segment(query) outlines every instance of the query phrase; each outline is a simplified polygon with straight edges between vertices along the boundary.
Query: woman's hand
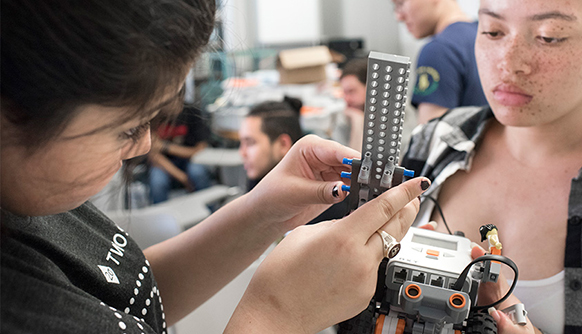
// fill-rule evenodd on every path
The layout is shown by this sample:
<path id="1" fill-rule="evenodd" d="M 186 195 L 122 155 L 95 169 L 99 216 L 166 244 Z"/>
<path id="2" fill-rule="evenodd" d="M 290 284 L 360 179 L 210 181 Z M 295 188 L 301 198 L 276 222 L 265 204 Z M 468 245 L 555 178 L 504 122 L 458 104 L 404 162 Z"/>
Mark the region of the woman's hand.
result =
<path id="1" fill-rule="evenodd" d="M 343 184 L 349 184 L 349 180 L 342 181 L 339 174 L 343 171 L 350 171 L 350 167 L 343 164 L 343 158 L 361 157 L 360 153 L 333 141 L 325 140 L 313 135 L 308 135 L 297 142 L 274 169 L 265 176 L 261 181 L 249 194 L 249 203 L 256 212 L 257 219 L 268 218 L 270 224 L 275 224 L 281 234 L 309 221 L 327 208 L 331 204 L 341 202 L 348 194 L 340 189 Z"/>
<path id="2" fill-rule="evenodd" d="M 502 310 L 514 304 L 521 303 L 519 299 L 512 294 L 509 298 L 497 306 L 497 309 L 492 307 L 488 310 L 490 314 L 496 322 L 499 334 L 539 333 L 528 318 L 525 326 L 514 324 L 513 322 Z M 490 282 L 482 283 L 479 288 L 478 305 L 485 305 L 490 304 L 500 299 L 506 294 L 510 287 L 503 273 L 500 273 L 497 283 Z M 478 245 L 473 245 L 471 255 L 473 259 L 475 259 L 485 254 L 485 250 Z"/>
<path id="3" fill-rule="evenodd" d="M 375 290 L 378 266 L 383 257 L 383 242 L 376 230 L 382 229 L 399 240 L 404 236 L 418 212 L 419 202 L 417 198 L 430 183 L 427 178 L 415 178 L 391 189 L 361 207 L 343 219 L 299 227 L 289 234 L 260 265 L 225 332 L 264 333 L 314 333 L 354 316 L 366 308 Z M 330 193 L 331 187 L 322 183 L 320 192 L 325 199 Z M 298 197 L 291 201 L 297 208 L 302 199 Z M 287 173 L 292 174 L 288 166 L 282 166 Z M 319 165 L 308 165 L 314 169 L 319 170 Z M 308 196 L 308 191 L 302 191 L 303 196 Z M 332 161 L 334 157 L 328 157 L 326 161 Z"/>
<path id="4" fill-rule="evenodd" d="M 539 333 L 539 331 L 534 328 L 528 317 L 526 326 L 514 324 L 506 313 L 499 311 L 515 304 L 521 303 L 518 298 L 512 295 L 509 298 L 497 306 L 497 309 L 492 307 L 488 311 L 489 313 L 497 323 L 498 333 L 502 334 L 521 333 Z M 503 273 L 500 273 L 497 283 L 488 282 L 480 284 L 478 296 L 478 305 L 486 305 L 491 304 L 502 298 L 506 294 L 510 287 Z M 471 257 L 475 259 L 481 256 L 485 255 L 486 251 L 481 247 L 475 243 L 472 248 Z M 436 226 L 436 222 L 432 221 L 419 227 L 430 230 L 435 230 Z"/>

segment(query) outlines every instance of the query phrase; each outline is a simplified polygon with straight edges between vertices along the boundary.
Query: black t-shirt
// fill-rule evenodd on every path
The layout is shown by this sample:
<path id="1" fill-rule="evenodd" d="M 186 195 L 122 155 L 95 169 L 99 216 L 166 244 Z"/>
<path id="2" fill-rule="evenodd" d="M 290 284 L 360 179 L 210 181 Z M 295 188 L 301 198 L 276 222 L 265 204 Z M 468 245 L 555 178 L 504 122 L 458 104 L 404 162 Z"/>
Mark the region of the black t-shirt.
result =
<path id="1" fill-rule="evenodd" d="M 0 332 L 5 333 L 166 333 L 166 325 L 162 302 L 149 263 L 136 243 L 122 230 L 91 204 L 86 203 L 78 208 L 65 213 L 42 217 L 21 217 L 2 211 L 1 262 L 1 319 Z"/>

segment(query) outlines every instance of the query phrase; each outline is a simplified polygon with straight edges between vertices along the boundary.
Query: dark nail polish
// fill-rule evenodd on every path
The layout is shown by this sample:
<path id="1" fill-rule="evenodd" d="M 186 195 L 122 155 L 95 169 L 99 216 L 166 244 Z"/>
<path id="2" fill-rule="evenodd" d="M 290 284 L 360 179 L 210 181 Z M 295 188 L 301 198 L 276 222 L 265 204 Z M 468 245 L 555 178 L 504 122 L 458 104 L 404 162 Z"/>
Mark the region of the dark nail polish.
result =
<path id="1" fill-rule="evenodd" d="M 421 183 L 421 188 L 423 191 L 429 188 L 430 184 L 428 181 L 424 180 Z"/>
<path id="2" fill-rule="evenodd" d="M 333 197 L 337 197 L 335 198 L 339 197 L 339 189 L 337 185 L 333 187 L 332 193 Z"/>

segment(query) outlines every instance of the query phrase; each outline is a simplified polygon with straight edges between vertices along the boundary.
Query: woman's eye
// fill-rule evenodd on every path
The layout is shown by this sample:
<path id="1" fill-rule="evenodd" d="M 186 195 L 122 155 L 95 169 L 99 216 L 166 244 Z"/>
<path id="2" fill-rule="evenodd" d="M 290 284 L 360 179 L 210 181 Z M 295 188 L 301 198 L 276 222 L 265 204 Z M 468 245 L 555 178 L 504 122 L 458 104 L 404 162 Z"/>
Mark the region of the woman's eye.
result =
<path id="1" fill-rule="evenodd" d="M 558 38 L 542 36 L 538 36 L 538 39 L 543 42 L 541 43 L 548 44 L 555 44 L 560 43 L 566 40 L 568 38 Z"/>
<path id="2" fill-rule="evenodd" d="M 135 141 L 140 140 L 150 128 L 150 122 L 148 122 L 135 127 L 123 132 L 122 136 L 126 139 L 131 139 Z"/>
<path id="3" fill-rule="evenodd" d="M 488 36 L 492 38 L 495 38 L 500 37 L 501 33 L 497 31 L 483 31 L 482 34 Z"/>

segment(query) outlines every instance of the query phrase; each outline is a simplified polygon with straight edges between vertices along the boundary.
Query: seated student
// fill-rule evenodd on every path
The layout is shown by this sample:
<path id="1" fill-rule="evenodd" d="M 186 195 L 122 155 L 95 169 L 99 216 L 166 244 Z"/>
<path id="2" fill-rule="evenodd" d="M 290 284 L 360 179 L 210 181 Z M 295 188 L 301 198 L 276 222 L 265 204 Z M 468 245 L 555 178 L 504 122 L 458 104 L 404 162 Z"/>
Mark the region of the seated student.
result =
<path id="1" fill-rule="evenodd" d="M 150 166 L 148 175 L 151 199 L 154 204 L 167 200 L 174 180 L 178 182 L 188 191 L 202 190 L 211 186 L 212 178 L 210 171 L 206 166 L 191 162 L 191 157 L 206 148 L 210 133 L 210 128 L 206 125 L 201 111 L 193 107 L 185 107 L 174 122 L 160 126 L 152 136 L 152 149 L 148 154 L 148 159 Z"/>
<path id="2" fill-rule="evenodd" d="M 283 102 L 267 101 L 254 106 L 243 120 L 239 129 L 240 146 L 238 151 L 242 157 L 248 180 L 248 190 L 250 190 L 268 173 L 278 164 L 289 151 L 292 145 L 304 135 L 300 125 L 299 115 L 302 103 L 299 99 L 285 97 Z M 332 206 L 309 223 L 314 223 L 326 220 L 343 218 L 348 212 L 348 201 L 346 200 Z"/>
<path id="3" fill-rule="evenodd" d="M 480 82 L 475 61 L 474 46 L 477 29 L 477 22 L 471 22 L 470 17 L 463 12 L 456 0 L 393 0 L 397 20 L 405 23 L 408 30 L 414 37 L 419 38 L 431 37 L 429 41 L 422 48 L 418 57 L 415 71 L 416 81 L 411 103 L 418 109 L 418 122 L 422 124 L 433 118 L 441 116 L 449 108 L 464 106 L 479 106 L 487 104 Z"/>
<path id="4" fill-rule="evenodd" d="M 479 226 L 491 223 L 497 225 L 503 253 L 519 266 L 519 280 L 512 296 L 497 308 L 502 309 L 520 301 L 524 303 L 530 321 L 526 327 L 515 326 L 502 312 L 490 311 L 498 323 L 499 333 L 532 333 L 541 330 L 548 333 L 580 333 L 582 326 L 582 245 L 582 94 L 582 2 L 563 0 L 549 2 L 542 0 L 480 0 L 479 26 L 475 49 L 481 81 L 490 107 L 452 109 L 439 120 L 434 120 L 416 131 L 402 165 L 434 180 L 427 195 L 437 198 L 451 231 L 459 230 L 475 242 L 480 242 Z M 417 222 L 438 221 L 440 232 L 446 230 L 431 201 L 423 200 Z M 507 291 L 507 281 L 500 279 L 501 283 L 490 286 L 481 293 L 481 304 L 496 300 Z M 482 254 L 483 250 L 474 249 L 475 255 Z"/>
<path id="5" fill-rule="evenodd" d="M 349 142 L 348 146 L 361 152 L 362 146 L 364 119 L 364 112 L 366 96 L 367 64 L 367 59 L 351 59 L 345 66 L 340 77 L 340 86 L 342 87 L 343 97 L 346 103 L 346 108 L 343 113 L 347 118 L 349 122 L 345 128 L 342 127 L 341 131 L 344 131 L 349 134 Z"/>
<path id="6" fill-rule="evenodd" d="M 304 135 L 300 125 L 299 114 L 303 103 L 298 99 L 285 96 L 283 102 L 273 101 L 266 101 L 253 107 L 243 120 L 239 129 L 239 136 L 240 142 L 239 153 L 242 158 L 248 181 L 248 190 L 252 189 L 264 176 L 276 166 L 288 152 L 293 144 Z"/>
<path id="7" fill-rule="evenodd" d="M 369 301 L 375 289 L 375 273 L 388 245 L 379 230 L 401 239 L 418 211 L 418 196 L 431 185 L 427 178 L 416 178 L 394 188 L 339 221 L 299 227 L 333 203 L 341 201 L 347 193 L 332 191 L 341 185 L 342 158 L 357 156 L 357 151 L 311 135 L 297 142 L 282 161 L 250 192 L 229 203 L 195 227 L 142 252 L 132 238 L 86 200 L 103 188 L 127 159 L 147 154 L 151 145 L 149 123 L 154 118 L 181 112 L 182 90 L 186 74 L 209 39 L 214 27 L 216 0 L 168 0 L 164 1 L 118 0 L 54 1 L 2 0 L 0 144 L 0 212 L 1 216 L 0 329 L 1 333 L 167 333 L 167 328 L 198 307 L 246 268 L 287 231 L 293 230 L 260 265 L 226 329 L 226 333 L 315 333 L 358 313 Z"/>

